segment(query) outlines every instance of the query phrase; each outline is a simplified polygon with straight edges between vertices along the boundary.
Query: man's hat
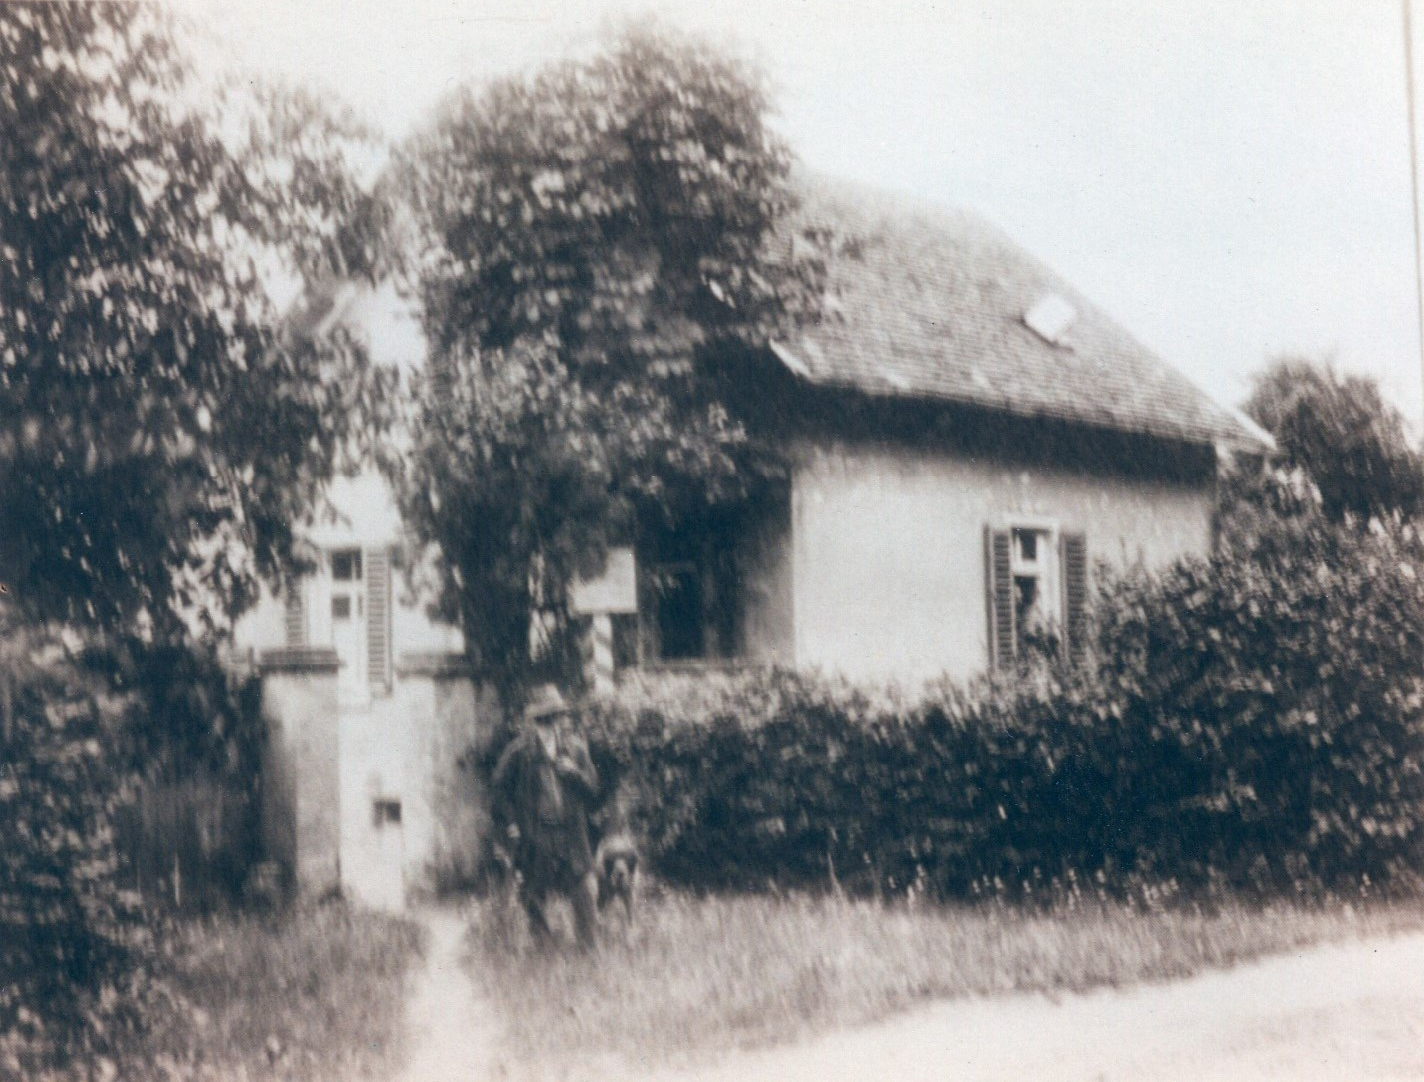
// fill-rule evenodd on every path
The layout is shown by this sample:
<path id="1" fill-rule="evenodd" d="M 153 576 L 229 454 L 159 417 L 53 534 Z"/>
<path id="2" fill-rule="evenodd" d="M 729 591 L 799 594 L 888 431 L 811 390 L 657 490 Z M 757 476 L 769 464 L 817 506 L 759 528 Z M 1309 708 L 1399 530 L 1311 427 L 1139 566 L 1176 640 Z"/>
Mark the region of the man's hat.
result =
<path id="1" fill-rule="evenodd" d="M 531 694 L 529 700 L 524 709 L 524 718 L 528 721 L 539 721 L 570 713 L 570 707 L 556 687 L 547 684 L 536 687 Z"/>

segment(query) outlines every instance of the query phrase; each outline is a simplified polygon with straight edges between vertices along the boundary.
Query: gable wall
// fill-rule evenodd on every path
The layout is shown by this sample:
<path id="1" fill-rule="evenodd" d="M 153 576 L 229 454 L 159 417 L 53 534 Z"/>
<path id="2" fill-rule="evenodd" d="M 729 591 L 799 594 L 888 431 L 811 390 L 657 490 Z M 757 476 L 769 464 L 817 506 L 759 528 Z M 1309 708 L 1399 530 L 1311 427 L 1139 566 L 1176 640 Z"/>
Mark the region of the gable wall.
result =
<path id="1" fill-rule="evenodd" d="M 1212 534 L 1213 484 L 1206 457 L 1199 451 L 1194 467 L 1155 470 L 1126 462 L 1093 466 L 1091 453 L 1068 466 L 1045 455 L 973 454 L 948 448 L 820 437 L 803 441 L 797 448 L 791 508 L 794 663 L 867 679 L 893 678 L 913 683 L 944 673 L 962 679 L 984 669 L 989 662 L 984 529 L 1018 515 L 1053 522 L 1059 529 L 1085 532 L 1090 567 L 1100 559 L 1124 568 L 1139 560 L 1157 567 L 1182 554 L 1209 552 Z"/>

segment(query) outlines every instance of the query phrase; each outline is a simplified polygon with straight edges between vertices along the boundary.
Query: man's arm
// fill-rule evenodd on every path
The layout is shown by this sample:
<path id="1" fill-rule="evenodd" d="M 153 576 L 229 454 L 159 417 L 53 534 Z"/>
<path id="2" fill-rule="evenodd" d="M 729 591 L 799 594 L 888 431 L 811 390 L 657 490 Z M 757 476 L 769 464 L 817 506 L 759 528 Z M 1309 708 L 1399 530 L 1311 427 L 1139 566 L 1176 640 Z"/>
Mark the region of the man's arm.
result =
<path id="1" fill-rule="evenodd" d="M 581 735 L 575 734 L 568 739 L 556 760 L 555 765 L 562 779 L 581 791 L 582 798 L 587 801 L 595 800 L 601 787 L 598 773 L 592 762 L 587 743 Z"/>
<path id="2" fill-rule="evenodd" d="M 509 780 L 509 775 L 518 757 L 521 748 L 525 742 L 524 736 L 520 734 L 512 738 L 501 753 L 491 774 L 490 784 L 492 789 L 497 791 L 505 788 Z"/>
<path id="3" fill-rule="evenodd" d="M 512 738 L 500 755 L 490 777 L 491 814 L 496 823 L 507 825 L 514 821 L 514 800 L 511 792 L 512 776 L 523 751 L 526 740 L 521 733 Z"/>

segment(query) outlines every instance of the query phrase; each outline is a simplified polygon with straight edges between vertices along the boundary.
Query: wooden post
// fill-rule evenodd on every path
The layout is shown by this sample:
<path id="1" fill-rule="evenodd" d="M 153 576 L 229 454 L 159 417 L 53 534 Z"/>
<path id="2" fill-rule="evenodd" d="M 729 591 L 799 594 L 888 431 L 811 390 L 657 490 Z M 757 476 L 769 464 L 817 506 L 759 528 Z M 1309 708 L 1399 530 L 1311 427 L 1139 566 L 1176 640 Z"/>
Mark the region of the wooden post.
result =
<path id="1" fill-rule="evenodd" d="M 588 676 L 591 689 L 596 693 L 612 691 L 615 676 L 612 615 L 605 612 L 592 614 L 589 624 L 589 631 L 591 650 Z"/>

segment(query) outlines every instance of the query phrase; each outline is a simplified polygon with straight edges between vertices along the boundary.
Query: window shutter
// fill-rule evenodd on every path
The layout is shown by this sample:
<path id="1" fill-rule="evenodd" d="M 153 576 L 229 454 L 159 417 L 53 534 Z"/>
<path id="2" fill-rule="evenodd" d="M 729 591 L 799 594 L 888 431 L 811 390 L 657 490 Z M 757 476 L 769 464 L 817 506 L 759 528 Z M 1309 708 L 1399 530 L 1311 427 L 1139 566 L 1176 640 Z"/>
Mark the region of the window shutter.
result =
<path id="1" fill-rule="evenodd" d="M 986 553 L 990 659 L 992 668 L 1007 669 L 1012 667 L 1015 655 L 1015 638 L 1010 549 L 1010 535 L 1008 531 L 988 528 L 986 532 Z"/>
<path id="2" fill-rule="evenodd" d="M 1086 539 L 1084 533 L 1063 533 L 1060 539 L 1060 557 L 1063 587 L 1063 629 L 1065 649 L 1070 658 L 1080 658 L 1086 645 L 1087 569 L 1087 556 Z"/>
<path id="3" fill-rule="evenodd" d="M 368 681 L 373 689 L 389 691 L 391 683 L 391 558 L 389 549 L 367 549 L 364 554 L 366 590 Z"/>
<path id="4" fill-rule="evenodd" d="M 286 599 L 285 622 L 286 646 L 291 647 L 303 647 L 307 645 L 307 625 L 304 593 L 305 581 L 298 581 L 293 583 Z"/>

